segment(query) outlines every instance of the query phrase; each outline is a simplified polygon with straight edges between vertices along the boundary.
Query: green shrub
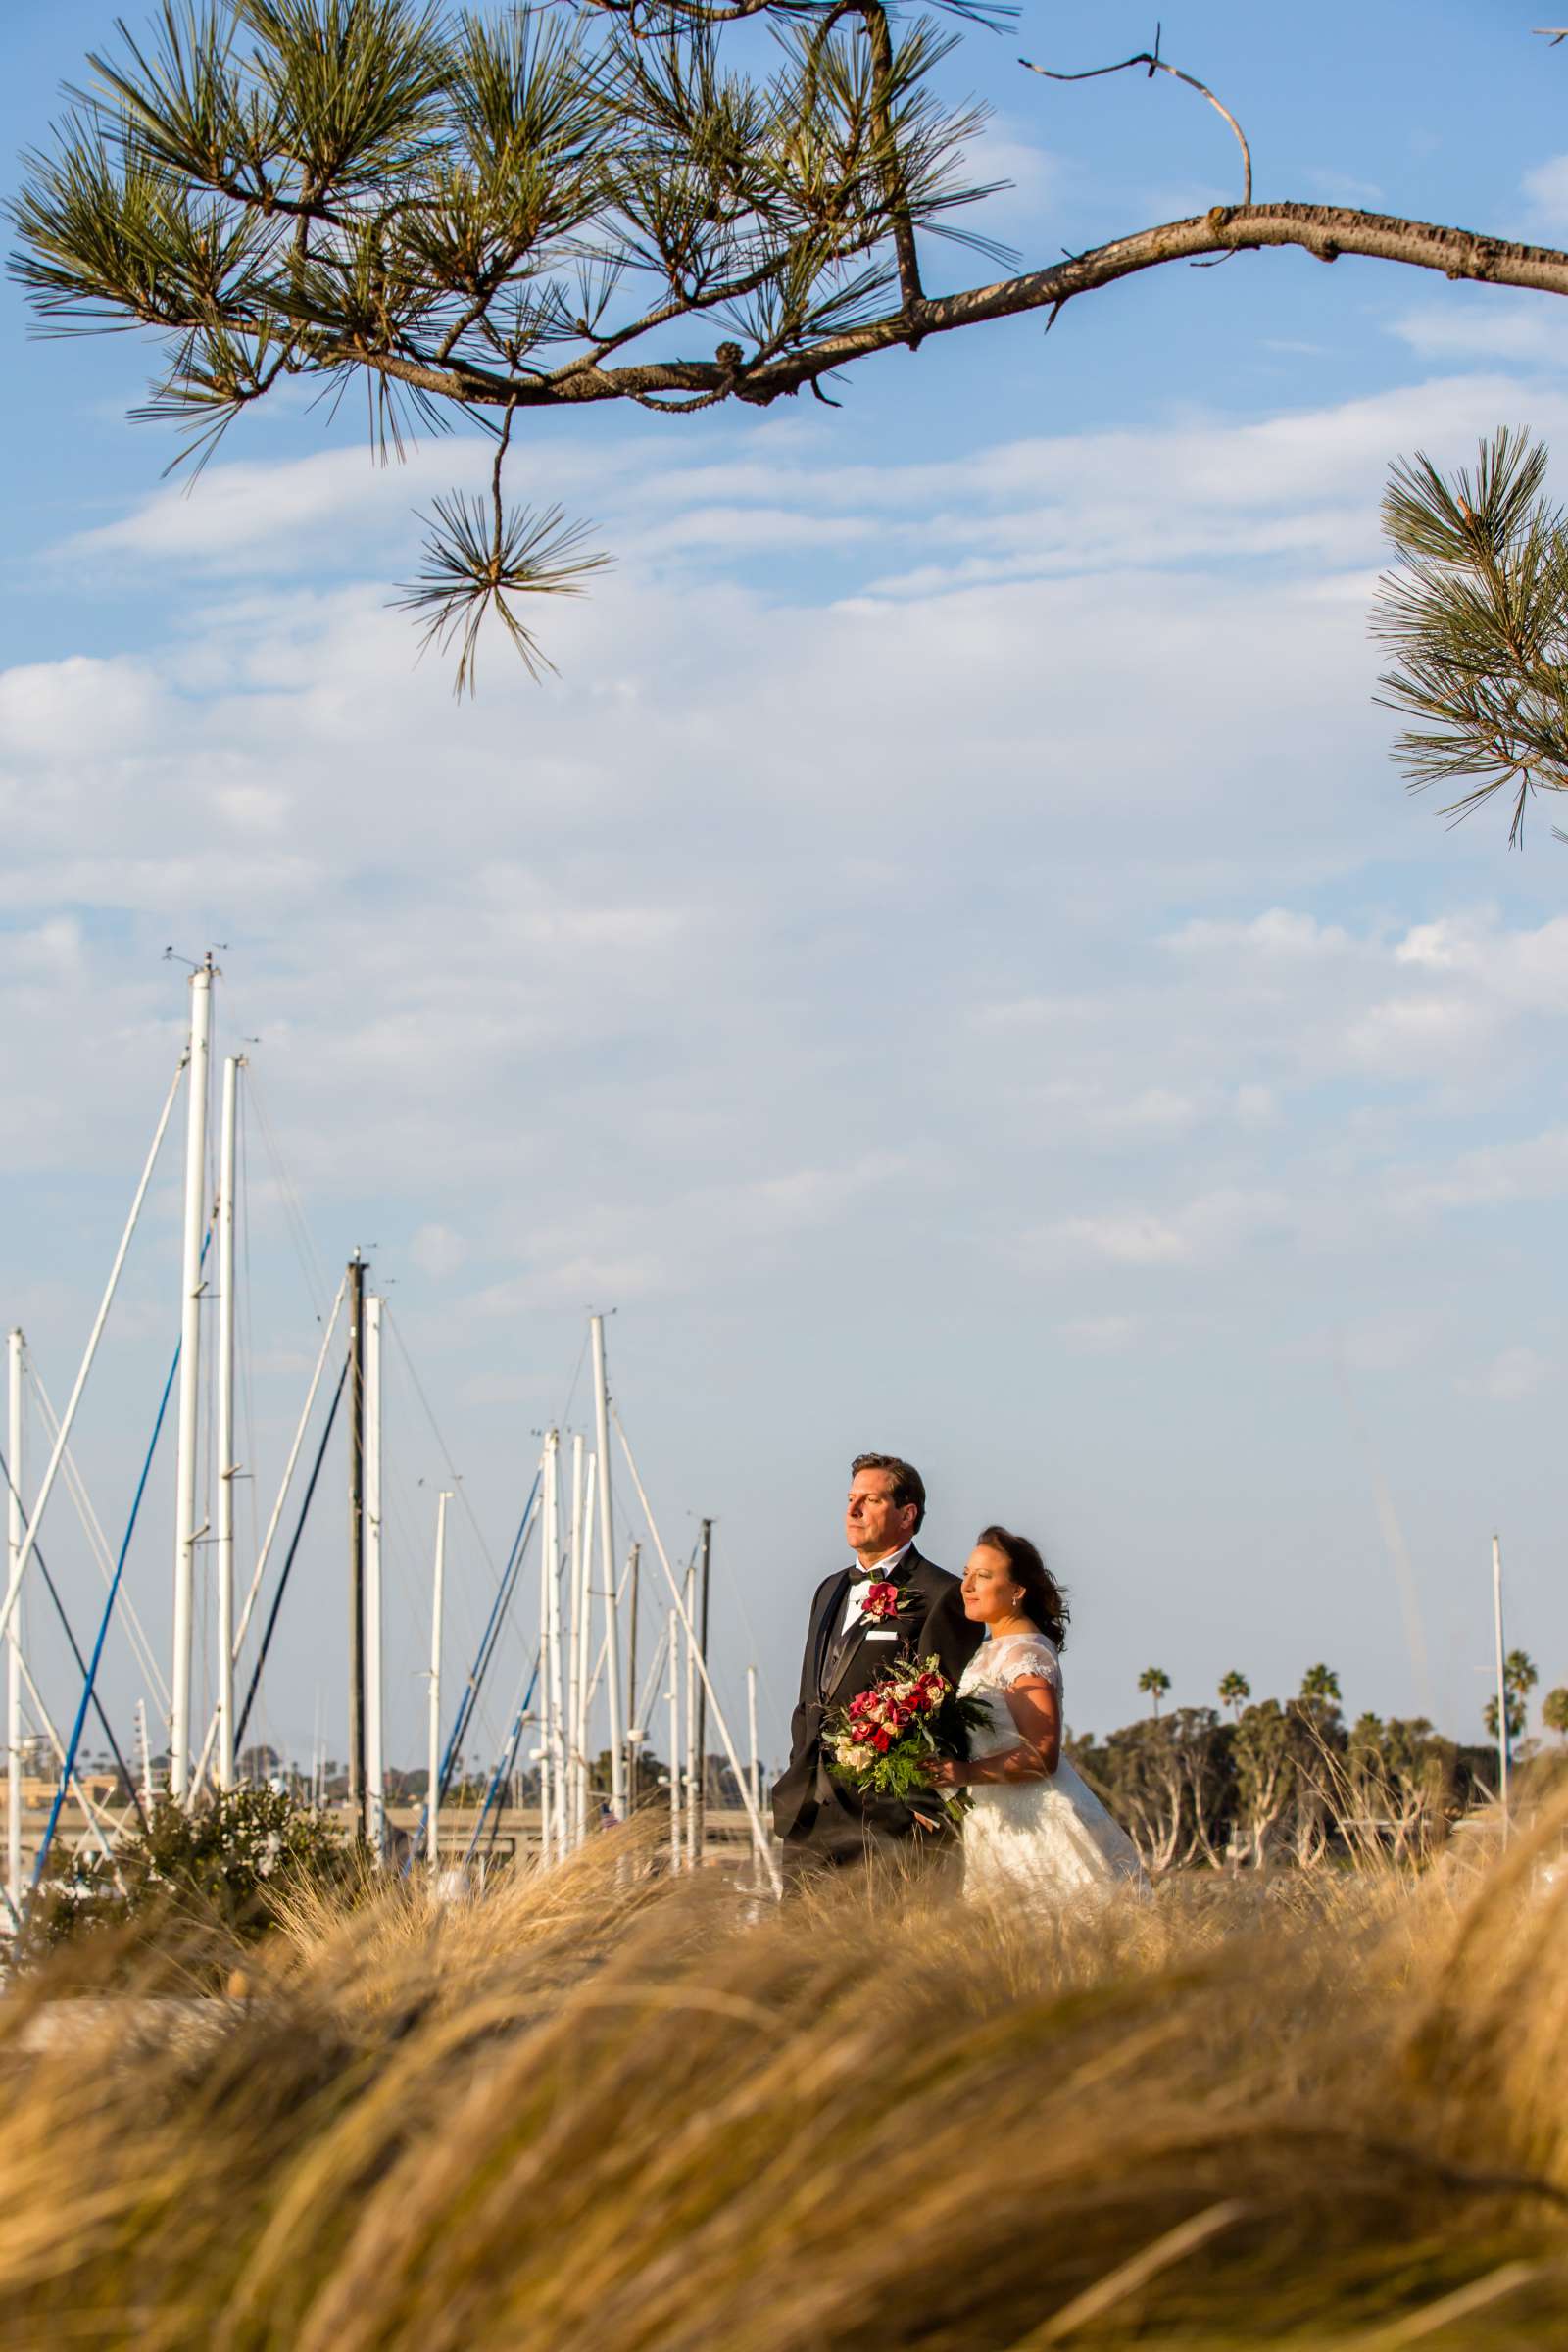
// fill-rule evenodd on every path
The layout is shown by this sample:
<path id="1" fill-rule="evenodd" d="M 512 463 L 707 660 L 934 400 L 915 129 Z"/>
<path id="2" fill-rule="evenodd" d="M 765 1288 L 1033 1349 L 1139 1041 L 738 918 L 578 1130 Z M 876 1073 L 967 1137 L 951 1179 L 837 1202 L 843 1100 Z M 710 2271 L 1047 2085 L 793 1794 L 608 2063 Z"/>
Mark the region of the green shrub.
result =
<path id="1" fill-rule="evenodd" d="M 236 1941 L 257 1942 L 274 1926 L 280 1901 L 307 1887 L 350 1897 L 366 1881 L 371 1859 L 368 1844 L 284 1791 L 244 1786 L 213 1796 L 191 1811 L 167 1796 L 156 1799 L 147 1827 L 121 1840 L 112 1867 L 100 1854 L 77 1854 L 44 1878 L 28 1914 L 25 1941 L 33 1950 L 50 1949 L 87 1935 L 150 1928 L 173 1915 L 220 1929 Z"/>

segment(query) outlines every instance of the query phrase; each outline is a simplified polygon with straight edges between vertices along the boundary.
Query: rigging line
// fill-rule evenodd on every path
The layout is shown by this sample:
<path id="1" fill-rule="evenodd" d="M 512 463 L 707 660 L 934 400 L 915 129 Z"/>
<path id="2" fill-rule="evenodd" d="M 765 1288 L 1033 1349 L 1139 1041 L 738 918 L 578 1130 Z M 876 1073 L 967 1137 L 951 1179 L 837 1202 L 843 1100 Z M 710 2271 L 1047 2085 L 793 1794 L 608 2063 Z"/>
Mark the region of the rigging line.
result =
<path id="1" fill-rule="evenodd" d="M 188 1059 L 188 1053 L 180 1058 L 167 1097 L 72 1392 L 34 1504 L 26 1536 L 11 1567 L 4 1605 L 0 1607 L 0 1642 L 9 1633 L 26 1565 L 36 1543 L 36 1533 L 51 1494 L 69 1432 L 90 1373 L 151 1181 Z"/>
<path id="2" fill-rule="evenodd" d="M 61 1596 L 39 1548 L 35 1546 L 34 1557 L 75 1663 L 84 1678 L 88 1675 L 88 1667 L 75 1637 Z M 117 1767 L 131 1788 L 138 1818 L 145 1828 L 145 1818 L 135 1782 L 119 1747 L 114 1732 L 101 1703 L 94 1692 L 93 1701 L 96 1714 Z M 0 1451 L 0 1472 L 6 1487 L 21 1506 L 4 1454 Z M 25 1512 L 24 1507 L 23 1520 L 25 1525 Z"/>
<path id="3" fill-rule="evenodd" d="M 236 1626 L 234 1640 L 236 1656 L 245 1637 L 260 1590 L 260 1584 L 281 1518 L 298 1460 L 343 1301 L 347 1278 L 340 1282 L 322 1336 L 306 1397 L 265 1537 L 252 1575 L 245 1601 Z"/>
<path id="4" fill-rule="evenodd" d="M 486 1846 L 486 1860 L 493 1854 L 505 1808 L 507 1785 L 514 1775 L 523 1730 L 530 1717 L 530 1703 L 537 1679 L 538 1661 L 536 1657 L 527 1692 L 514 1720 L 510 1741 L 493 1792 L 497 1797 Z M 477 1841 L 477 1829 L 465 1861 L 470 1858 Z M 479 1828 L 483 1826 L 484 1815 L 481 1813 Z M 487 1793 L 486 1809 L 490 1803 Z"/>
<path id="5" fill-rule="evenodd" d="M 387 1305 L 383 1305 L 383 1325 L 391 1329 L 395 1343 L 407 1368 L 416 1395 L 435 1439 L 448 1472 L 456 1487 L 460 1502 L 472 1527 L 486 1562 L 494 1572 L 494 1558 L 466 1494 L 462 1474 L 457 1468 L 428 1399 L 397 1319 Z"/>
<path id="6" fill-rule="evenodd" d="M 278 1618 L 283 1596 L 304 1531 L 348 1374 L 349 1364 L 345 1359 L 334 1393 L 324 1428 L 302 1502 L 299 1520 L 283 1563 L 278 1585 L 262 1637 L 259 1652 L 243 1707 L 237 1720 L 234 1744 L 237 1752 L 243 1737 Z"/>
<path id="7" fill-rule="evenodd" d="M 515 1588 L 528 1536 L 535 1517 L 534 1505 L 540 1490 L 540 1475 L 536 1472 L 506 1574 L 497 1594 L 473 1669 L 465 1688 L 447 1758 L 443 1760 L 439 1792 L 444 1799 L 450 1776 L 451 1758 L 460 1738 L 473 1718 L 485 1679 L 497 1647 L 505 1611 Z"/>
<path id="8" fill-rule="evenodd" d="M 136 1487 L 112 1583 L 103 1610 L 90 1663 L 85 1666 L 83 1689 L 46 1829 L 34 1865 L 32 1883 L 34 1888 L 39 1883 L 75 1767 L 75 1761 L 89 1703 L 95 1701 L 97 1677 L 125 1564 L 180 1360 L 180 1347 L 177 1343 L 162 1395 L 153 1431 Z M 137 1817 L 144 1831 L 148 1825 L 135 1780 L 127 1771 L 110 1734 L 115 1758 L 131 1790 Z M 108 1728 L 100 1705 L 97 1713 Z"/>
<path id="9" fill-rule="evenodd" d="M 321 1313 L 320 1301 L 326 1291 L 326 1277 L 315 1248 L 299 1196 L 285 1168 L 266 1107 L 263 1089 L 258 1083 L 254 1067 L 248 1091 L 254 1103 L 266 1152 L 278 1190 L 291 1240 L 304 1276 L 313 1310 L 319 1322 Z"/>
<path id="10" fill-rule="evenodd" d="M 25 1370 L 51 1436 L 62 1447 L 61 1462 L 70 1483 L 75 1481 L 85 1502 L 84 1528 L 90 1516 L 89 1542 L 95 1537 L 102 1549 L 101 1563 L 107 1589 L 114 1589 L 123 1563 L 123 1548 L 119 1566 L 113 1564 L 109 1547 L 68 1444 L 60 1439 L 60 1422 L 29 1350 Z M 130 1646 L 148 1679 L 149 1690 L 166 1721 L 171 1705 L 168 1687 L 129 1594 L 124 1594 L 123 1610 Z M 204 1271 L 214 1236 L 214 1224 L 210 1221 L 202 1246 L 199 1270 Z M 78 1654 L 76 1664 L 86 1670 Z M 175 1364 L 179 1356 L 176 1343 Z M 137 1799 L 138 1817 L 142 1811 Z"/>
<path id="11" fill-rule="evenodd" d="M 283 1162 L 253 1069 L 251 1092 L 269 1163 L 271 1168 L 290 1240 L 303 1274 L 313 1309 L 319 1321 L 319 1294 L 325 1283 L 299 1197 Z"/>
<path id="12" fill-rule="evenodd" d="M 560 1417 L 558 1425 L 563 1430 L 569 1430 L 571 1409 L 580 1380 L 590 1342 L 590 1333 L 585 1333 L 577 1361 L 570 1383 L 564 1411 Z"/>
<path id="13" fill-rule="evenodd" d="M 96 1842 L 113 1876 L 117 1891 L 123 1896 L 125 1892 L 124 1883 L 99 1817 L 77 1776 L 72 1775 L 70 1783 L 71 1790 L 88 1823 L 88 1833 Z M 18 1656 L 22 1675 L 30 1693 L 58 1761 L 65 1764 L 66 1747 L 48 1715 L 24 1656 Z M 116 1827 L 117 1831 L 128 1816 L 128 1810 Z"/>
<path id="14" fill-rule="evenodd" d="M 239 1167 L 236 1206 L 241 1226 L 243 1264 L 244 1338 L 239 1356 L 244 1369 L 247 1460 L 253 1465 L 246 1479 L 250 1524 L 250 1555 L 256 1556 L 260 1535 L 258 1482 L 255 1470 L 258 1423 L 256 1418 L 253 1315 L 252 1228 L 247 1116 L 249 1082 L 237 1088 Z"/>
<path id="15" fill-rule="evenodd" d="M 436 1793 L 438 1801 L 445 1801 L 463 1737 L 471 1720 L 477 1695 L 494 1650 L 497 1623 L 514 1587 L 529 1532 L 534 1522 L 542 1485 L 541 1473 L 536 1470 L 523 1511 L 473 1667 L 468 1676 L 439 1768 Z M 427 1826 L 430 1799 L 428 1791 L 415 1838 L 416 1851 Z"/>
<path id="16" fill-rule="evenodd" d="M 62 1457 L 62 1468 L 91 1548 L 96 1557 L 106 1590 L 113 1581 L 114 1557 L 69 1445 Z M 127 1593 L 124 1608 L 127 1637 L 156 1709 L 167 1717 L 170 1707 L 169 1690 L 144 1628 Z M 47 1432 L 53 1441 L 60 1424 L 47 1393 L 29 1357 L 26 1372 Z"/>
<path id="17" fill-rule="evenodd" d="M 536 1651 L 527 1679 L 526 1688 L 517 1710 L 508 1740 L 504 1743 L 464 1859 L 465 1869 L 471 1861 L 497 1792 L 511 1769 L 521 1736 L 522 1729 L 538 1681 L 539 1657 Z"/>

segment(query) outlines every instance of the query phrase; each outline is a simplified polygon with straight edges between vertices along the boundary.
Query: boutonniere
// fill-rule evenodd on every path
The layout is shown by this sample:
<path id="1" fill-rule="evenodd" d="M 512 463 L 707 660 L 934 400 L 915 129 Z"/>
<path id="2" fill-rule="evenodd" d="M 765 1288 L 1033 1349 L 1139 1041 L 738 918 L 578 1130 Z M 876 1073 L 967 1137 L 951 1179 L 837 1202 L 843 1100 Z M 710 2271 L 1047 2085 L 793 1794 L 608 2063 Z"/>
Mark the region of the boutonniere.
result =
<path id="1" fill-rule="evenodd" d="M 890 1623 L 896 1620 L 900 1612 L 903 1595 L 901 1586 L 890 1580 L 880 1580 L 872 1583 L 862 1602 L 861 1613 L 864 1620 L 876 1623 Z"/>

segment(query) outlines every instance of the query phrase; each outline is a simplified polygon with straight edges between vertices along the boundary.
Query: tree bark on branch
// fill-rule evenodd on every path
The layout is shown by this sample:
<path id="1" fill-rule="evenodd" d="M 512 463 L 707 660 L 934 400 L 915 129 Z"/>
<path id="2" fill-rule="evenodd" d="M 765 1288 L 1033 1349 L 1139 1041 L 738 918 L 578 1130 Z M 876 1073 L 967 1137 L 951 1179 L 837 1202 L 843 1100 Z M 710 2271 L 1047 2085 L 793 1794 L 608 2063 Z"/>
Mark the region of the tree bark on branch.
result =
<path id="1" fill-rule="evenodd" d="M 1448 277 L 1568 296 L 1568 253 L 1435 223 L 1322 205 L 1277 203 L 1245 207 L 1216 207 L 1202 215 L 1150 227 L 1043 269 L 945 297 L 928 297 L 749 370 L 708 360 L 646 361 L 615 368 L 581 366 L 548 379 L 515 383 L 487 370 L 359 349 L 343 351 L 342 361 L 373 368 L 411 386 L 469 404 L 533 409 L 646 397 L 650 393 L 719 393 L 761 406 L 882 350 L 920 339 L 1043 309 L 1057 311 L 1071 300 L 1150 270 L 1205 257 L 1295 246 L 1328 264 L 1349 255 L 1430 270 Z"/>

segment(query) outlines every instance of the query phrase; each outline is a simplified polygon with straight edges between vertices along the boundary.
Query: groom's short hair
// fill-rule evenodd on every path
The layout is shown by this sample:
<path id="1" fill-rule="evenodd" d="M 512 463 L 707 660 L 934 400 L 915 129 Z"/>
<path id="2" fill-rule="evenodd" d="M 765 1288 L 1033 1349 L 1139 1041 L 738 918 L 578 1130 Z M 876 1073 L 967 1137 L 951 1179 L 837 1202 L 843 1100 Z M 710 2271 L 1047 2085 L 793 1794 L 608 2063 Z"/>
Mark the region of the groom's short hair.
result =
<path id="1" fill-rule="evenodd" d="M 915 1505 L 915 1533 L 922 1527 L 926 1506 L 926 1491 L 919 1473 L 911 1463 L 886 1452 L 865 1452 L 857 1456 L 852 1464 L 852 1478 L 867 1468 L 888 1472 L 891 1480 L 891 1499 L 900 1507 Z"/>

